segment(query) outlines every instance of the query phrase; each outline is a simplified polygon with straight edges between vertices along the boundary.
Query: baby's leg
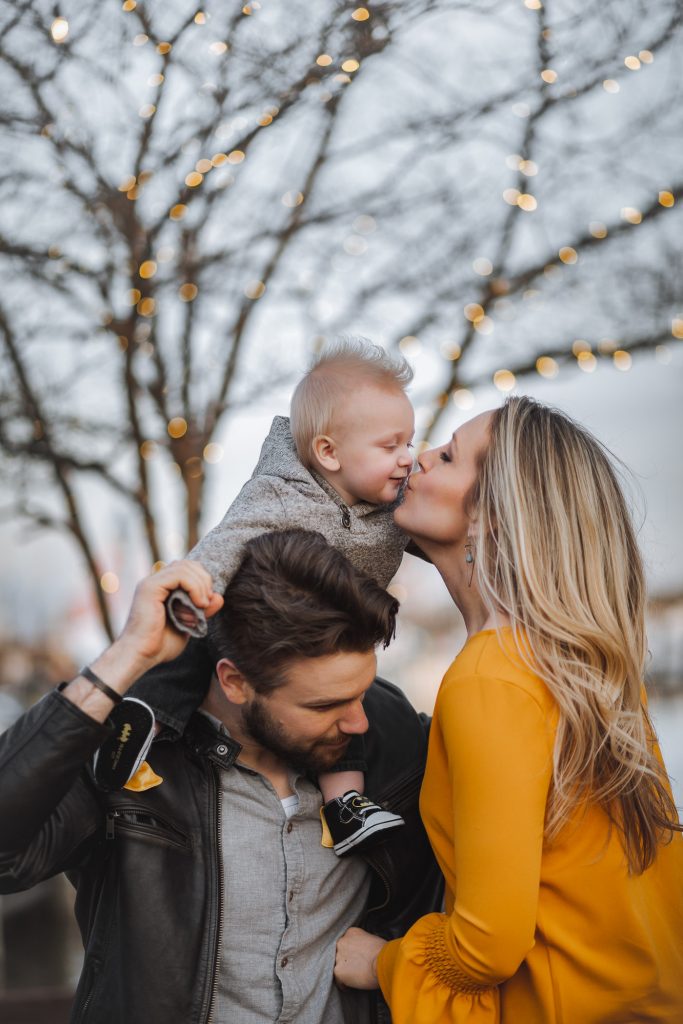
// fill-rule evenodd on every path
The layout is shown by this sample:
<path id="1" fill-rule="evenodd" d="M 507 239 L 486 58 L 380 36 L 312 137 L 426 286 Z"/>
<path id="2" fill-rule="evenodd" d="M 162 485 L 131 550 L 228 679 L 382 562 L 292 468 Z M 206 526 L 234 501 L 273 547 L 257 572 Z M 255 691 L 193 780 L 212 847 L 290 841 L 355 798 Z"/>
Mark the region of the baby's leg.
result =
<path id="1" fill-rule="evenodd" d="M 349 770 L 336 772 L 326 772 L 319 775 L 318 780 L 322 794 L 326 803 L 336 798 L 344 796 L 347 792 L 352 790 L 363 794 L 365 784 L 364 773 L 360 771 Z"/>

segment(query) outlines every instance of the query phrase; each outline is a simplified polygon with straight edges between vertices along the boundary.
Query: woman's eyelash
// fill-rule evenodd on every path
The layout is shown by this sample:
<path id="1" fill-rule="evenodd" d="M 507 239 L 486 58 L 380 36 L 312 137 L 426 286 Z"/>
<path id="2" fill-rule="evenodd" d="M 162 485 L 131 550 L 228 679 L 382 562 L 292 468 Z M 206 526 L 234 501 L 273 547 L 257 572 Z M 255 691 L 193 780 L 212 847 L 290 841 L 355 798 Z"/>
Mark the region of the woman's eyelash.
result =
<path id="1" fill-rule="evenodd" d="M 441 452 L 439 458 L 443 461 L 449 463 L 452 461 L 449 455 L 445 452 Z"/>

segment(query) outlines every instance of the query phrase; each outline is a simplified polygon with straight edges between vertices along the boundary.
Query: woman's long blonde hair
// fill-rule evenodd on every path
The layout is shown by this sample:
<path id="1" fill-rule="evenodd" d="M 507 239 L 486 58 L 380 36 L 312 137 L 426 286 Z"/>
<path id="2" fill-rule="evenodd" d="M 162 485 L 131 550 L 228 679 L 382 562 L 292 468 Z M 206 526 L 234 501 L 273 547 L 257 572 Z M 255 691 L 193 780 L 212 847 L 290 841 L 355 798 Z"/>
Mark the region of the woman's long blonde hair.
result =
<path id="1" fill-rule="evenodd" d="M 629 510 L 607 451 L 591 434 L 562 413 L 526 397 L 511 398 L 493 414 L 488 446 L 472 498 L 472 515 L 476 523 L 476 573 L 481 593 L 490 611 L 504 610 L 512 621 L 519 653 L 544 680 L 558 704 L 559 718 L 554 750 L 553 780 L 547 811 L 546 836 L 552 840 L 578 804 L 587 801 L 600 804 L 620 831 L 631 872 L 642 872 L 652 863 L 658 845 L 681 829 L 667 781 L 654 749 L 654 731 L 641 699 L 646 653 L 644 571 Z"/>

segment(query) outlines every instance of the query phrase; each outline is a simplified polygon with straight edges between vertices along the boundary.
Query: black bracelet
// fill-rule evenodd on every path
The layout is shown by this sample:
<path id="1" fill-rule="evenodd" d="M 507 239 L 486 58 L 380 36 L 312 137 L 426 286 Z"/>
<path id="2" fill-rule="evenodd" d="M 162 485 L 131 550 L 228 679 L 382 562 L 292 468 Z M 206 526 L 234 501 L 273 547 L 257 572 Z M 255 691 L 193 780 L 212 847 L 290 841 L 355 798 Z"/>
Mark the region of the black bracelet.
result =
<path id="1" fill-rule="evenodd" d="M 86 679 L 98 689 L 116 705 L 121 703 L 123 699 L 122 695 L 118 693 L 95 674 L 89 666 L 86 666 L 80 670 L 79 675 Z"/>

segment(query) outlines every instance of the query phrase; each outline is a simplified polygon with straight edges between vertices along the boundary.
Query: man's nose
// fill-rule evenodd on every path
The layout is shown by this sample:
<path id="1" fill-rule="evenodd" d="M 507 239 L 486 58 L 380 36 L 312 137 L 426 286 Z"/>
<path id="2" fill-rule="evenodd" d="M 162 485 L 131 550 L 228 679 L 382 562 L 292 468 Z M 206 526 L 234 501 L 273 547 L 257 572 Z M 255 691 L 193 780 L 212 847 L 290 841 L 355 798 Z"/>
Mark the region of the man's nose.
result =
<path id="1" fill-rule="evenodd" d="M 338 727 L 341 732 L 348 735 L 359 734 L 365 733 L 369 727 L 369 723 L 361 702 L 357 701 L 353 706 L 348 709 L 338 723 Z"/>

